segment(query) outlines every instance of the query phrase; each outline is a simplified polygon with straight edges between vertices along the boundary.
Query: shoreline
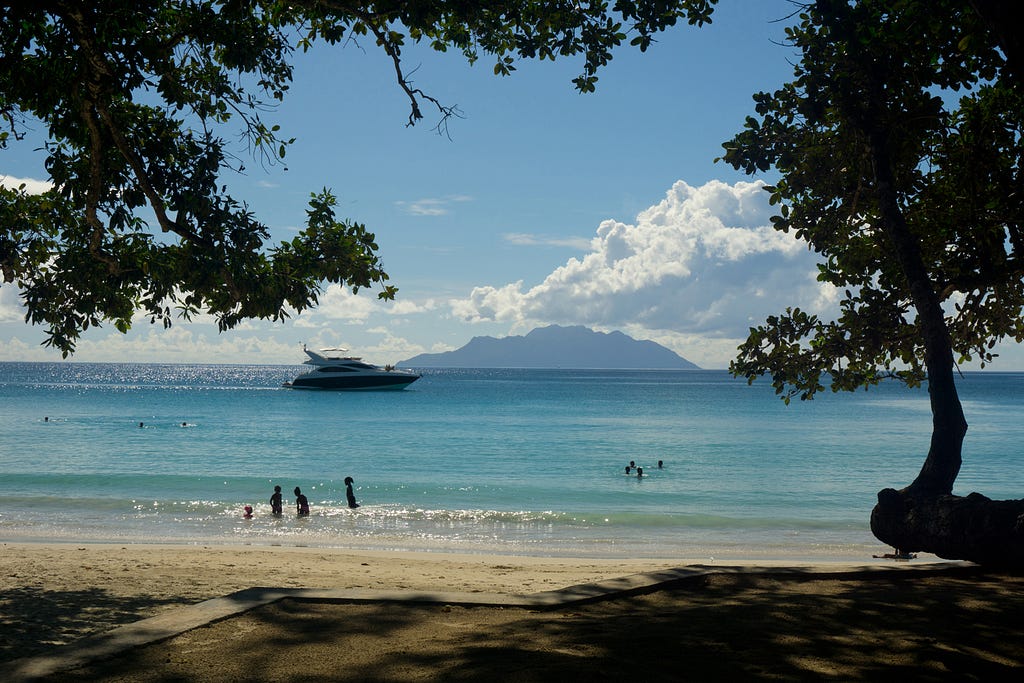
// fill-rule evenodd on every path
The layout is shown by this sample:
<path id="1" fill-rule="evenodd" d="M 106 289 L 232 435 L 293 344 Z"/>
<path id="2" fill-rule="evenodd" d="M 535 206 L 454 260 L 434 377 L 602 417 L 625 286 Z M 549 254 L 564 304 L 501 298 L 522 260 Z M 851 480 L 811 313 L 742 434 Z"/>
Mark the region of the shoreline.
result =
<path id="1" fill-rule="evenodd" d="M 513 535 L 511 540 L 484 535 L 468 538 L 459 534 L 429 533 L 414 530 L 372 529 L 348 536 L 333 529 L 329 532 L 302 527 L 299 533 L 280 534 L 264 533 L 243 527 L 243 533 L 228 535 L 184 534 L 145 536 L 139 528 L 120 536 L 106 533 L 82 534 L 70 527 L 60 534 L 41 534 L 0 532 L 0 543 L 38 545 L 155 545 L 172 547 L 309 548 L 352 553 L 381 552 L 507 557 L 541 557 L 568 561 L 606 560 L 627 561 L 662 561 L 710 564 L 724 562 L 744 564 L 769 562 L 796 563 L 864 562 L 892 550 L 873 537 L 868 530 L 838 534 L 829 531 L 800 533 L 750 530 L 711 533 L 690 529 L 652 534 L 609 533 L 607 529 L 598 529 L 589 536 L 578 532 L 573 538 Z M 939 561 L 937 557 L 928 555 L 921 558 Z"/>

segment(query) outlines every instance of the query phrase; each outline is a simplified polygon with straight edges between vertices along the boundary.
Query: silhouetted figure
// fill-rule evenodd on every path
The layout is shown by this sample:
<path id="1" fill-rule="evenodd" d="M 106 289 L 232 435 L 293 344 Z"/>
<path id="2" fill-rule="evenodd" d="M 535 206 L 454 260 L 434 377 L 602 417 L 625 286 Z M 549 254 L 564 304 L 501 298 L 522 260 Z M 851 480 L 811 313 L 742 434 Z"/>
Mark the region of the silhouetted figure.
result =
<path id="1" fill-rule="evenodd" d="M 346 494 L 348 505 L 348 507 L 353 509 L 359 507 L 359 505 L 356 501 L 353 489 L 353 481 L 352 477 L 347 477 L 343 480 L 346 486 Z"/>
<path id="2" fill-rule="evenodd" d="M 657 464 L 658 468 L 659 469 L 663 469 L 663 461 L 661 460 L 659 460 Z"/>
<path id="3" fill-rule="evenodd" d="M 642 478 L 643 476 L 643 468 L 641 467 L 637 467 L 637 476 L 638 478 Z"/>
<path id="4" fill-rule="evenodd" d="M 306 496 L 302 494 L 299 487 L 295 487 L 294 492 L 296 499 L 296 508 L 298 516 L 307 516 L 310 514 L 310 510 L 308 500 Z"/>
<path id="5" fill-rule="evenodd" d="M 140 428 L 144 428 L 144 422 L 139 421 L 138 426 Z"/>
<path id="6" fill-rule="evenodd" d="M 625 468 L 625 472 L 628 476 L 631 472 L 631 468 L 628 464 Z"/>
<path id="7" fill-rule="evenodd" d="M 270 499 L 270 503 L 272 514 L 277 515 L 281 515 L 283 511 L 282 495 L 280 486 L 274 486 L 274 492 Z"/>

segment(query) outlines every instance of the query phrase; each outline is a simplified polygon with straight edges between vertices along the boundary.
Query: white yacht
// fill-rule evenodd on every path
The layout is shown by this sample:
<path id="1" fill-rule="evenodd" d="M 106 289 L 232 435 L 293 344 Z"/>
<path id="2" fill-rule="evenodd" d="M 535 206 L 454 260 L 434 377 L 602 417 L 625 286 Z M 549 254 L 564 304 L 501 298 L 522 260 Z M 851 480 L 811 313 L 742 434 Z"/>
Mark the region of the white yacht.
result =
<path id="1" fill-rule="evenodd" d="M 360 358 L 346 355 L 347 349 L 321 349 L 318 353 L 303 346 L 303 350 L 310 358 L 303 363 L 314 367 L 283 386 L 298 389 L 359 390 L 401 390 L 421 377 L 409 371 L 395 369 L 389 366 L 383 368 L 363 362 Z"/>

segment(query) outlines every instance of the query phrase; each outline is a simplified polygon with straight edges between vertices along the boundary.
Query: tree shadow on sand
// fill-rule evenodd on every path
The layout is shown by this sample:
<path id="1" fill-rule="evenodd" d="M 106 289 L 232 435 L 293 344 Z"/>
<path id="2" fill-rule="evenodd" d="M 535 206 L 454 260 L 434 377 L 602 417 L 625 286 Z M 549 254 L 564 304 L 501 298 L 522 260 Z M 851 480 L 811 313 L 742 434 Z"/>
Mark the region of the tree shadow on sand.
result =
<path id="1" fill-rule="evenodd" d="M 200 681 L 204 680 L 369 681 L 442 680 L 450 681 L 685 680 L 824 680 L 867 681 L 901 679 L 932 681 L 1007 680 L 1024 664 L 1024 577 L 988 574 L 977 576 L 909 576 L 897 578 L 852 579 L 719 575 L 697 584 L 561 610 L 548 611 L 407 604 L 312 604 L 288 600 L 184 634 L 167 642 L 128 652 L 116 659 L 61 676 L 61 680 Z"/>
<path id="2" fill-rule="evenodd" d="M 67 644 L 86 635 L 96 634 L 152 615 L 156 608 L 167 605 L 178 605 L 180 601 L 137 596 L 129 597 L 114 595 L 99 589 L 75 591 L 55 591 L 34 587 L 22 587 L 7 590 L 0 594 L 0 663 L 52 651 L 57 646 Z"/>

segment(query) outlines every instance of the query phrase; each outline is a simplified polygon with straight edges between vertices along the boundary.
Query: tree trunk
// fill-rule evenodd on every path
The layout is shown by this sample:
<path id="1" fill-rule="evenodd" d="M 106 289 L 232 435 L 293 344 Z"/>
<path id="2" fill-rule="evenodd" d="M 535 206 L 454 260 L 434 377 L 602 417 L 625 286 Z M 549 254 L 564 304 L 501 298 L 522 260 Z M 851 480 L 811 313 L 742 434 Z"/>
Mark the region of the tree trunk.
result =
<path id="1" fill-rule="evenodd" d="M 871 528 L 876 537 L 902 552 L 927 551 L 946 559 L 969 560 L 983 565 L 1018 569 L 1024 567 L 1024 500 L 994 501 L 978 493 L 972 493 L 965 497 L 950 495 L 915 495 L 909 490 L 884 489 L 878 493 L 878 503 L 871 513 Z"/>
<path id="2" fill-rule="evenodd" d="M 961 499 L 951 493 L 962 462 L 962 446 L 967 426 L 955 384 L 952 345 L 940 299 L 922 258 L 918 239 L 909 229 L 899 205 L 889 161 L 888 132 L 876 127 L 869 136 L 882 227 L 890 240 L 906 278 L 918 319 L 924 348 L 933 427 L 928 455 L 918 477 L 904 490 L 885 489 L 878 494 L 878 503 L 871 514 L 871 528 L 876 537 L 902 552 L 926 551 L 948 559 L 966 559 L 989 565 L 1024 566 L 1024 501 L 992 501 L 977 493 Z"/>
<path id="3" fill-rule="evenodd" d="M 878 197 L 880 218 L 884 232 L 891 242 L 898 261 L 906 278 L 912 301 L 916 311 L 923 344 L 933 422 L 933 429 L 928 455 L 920 473 L 910 487 L 915 494 L 924 495 L 949 494 L 960 469 L 963 439 L 968 428 L 955 385 L 952 344 L 941 301 L 921 255 L 919 239 L 910 231 L 899 204 L 890 161 L 888 131 L 876 127 L 869 135 L 870 152 Z"/>

